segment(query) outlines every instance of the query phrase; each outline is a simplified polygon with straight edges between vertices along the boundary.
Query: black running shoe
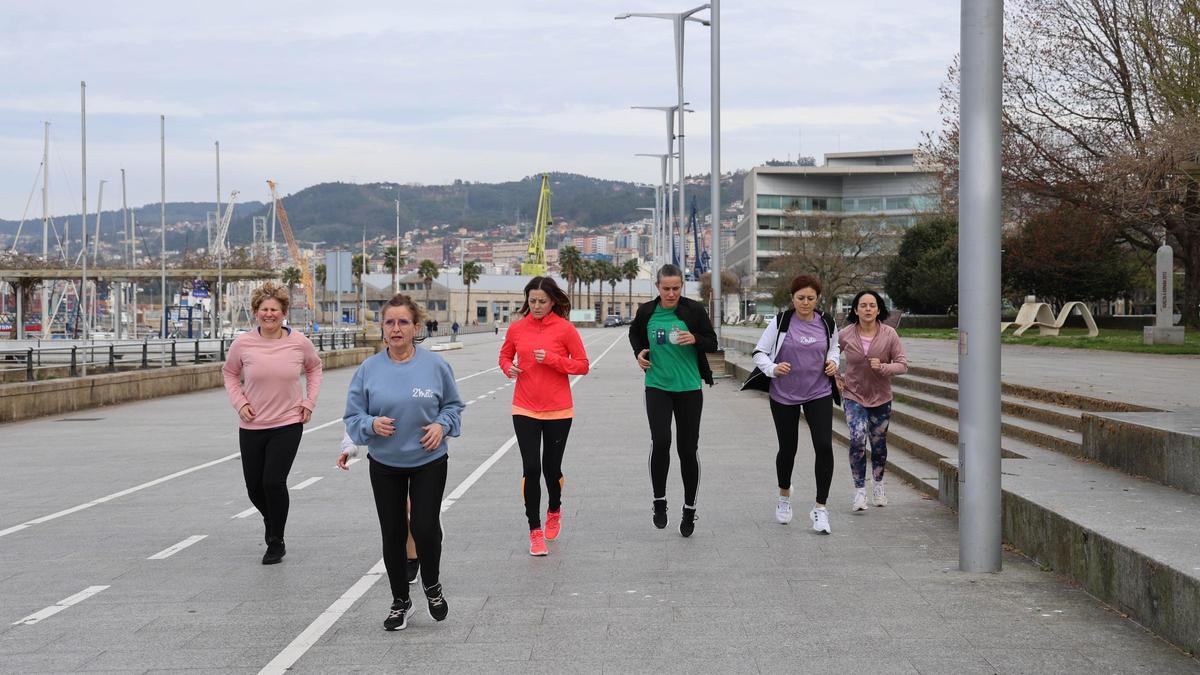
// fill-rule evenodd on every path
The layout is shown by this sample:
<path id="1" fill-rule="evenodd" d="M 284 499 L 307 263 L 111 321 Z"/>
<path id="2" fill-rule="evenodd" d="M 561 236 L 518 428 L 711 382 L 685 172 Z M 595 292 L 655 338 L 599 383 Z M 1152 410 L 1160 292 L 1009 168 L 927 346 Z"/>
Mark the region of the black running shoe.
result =
<path id="1" fill-rule="evenodd" d="M 419 559 L 407 559 L 407 580 L 410 585 L 414 583 L 417 579 L 420 567 L 419 563 Z"/>
<path id="2" fill-rule="evenodd" d="M 690 537 L 693 533 L 695 527 L 694 522 L 696 518 L 696 510 L 684 507 L 682 510 L 682 516 L 679 527 L 680 534 L 684 537 Z"/>
<path id="3" fill-rule="evenodd" d="M 431 617 L 436 621 L 441 621 L 445 620 L 448 614 L 448 605 L 443 595 L 441 583 L 430 588 L 426 588 L 425 592 L 428 603 L 428 610 Z"/>
<path id="4" fill-rule="evenodd" d="M 262 564 L 267 565 L 277 564 L 281 562 L 286 553 L 286 548 L 282 538 L 273 538 L 268 540 L 267 549 L 262 559 Z"/>
<path id="5" fill-rule="evenodd" d="M 388 615 L 383 624 L 385 631 L 391 631 L 404 630 L 407 626 L 407 619 L 413 608 L 413 604 L 411 600 L 407 600 L 395 599 L 391 607 Z"/>
<path id="6" fill-rule="evenodd" d="M 656 528 L 663 529 L 668 525 L 667 507 L 667 503 L 665 499 L 657 499 L 653 501 L 653 523 Z"/>

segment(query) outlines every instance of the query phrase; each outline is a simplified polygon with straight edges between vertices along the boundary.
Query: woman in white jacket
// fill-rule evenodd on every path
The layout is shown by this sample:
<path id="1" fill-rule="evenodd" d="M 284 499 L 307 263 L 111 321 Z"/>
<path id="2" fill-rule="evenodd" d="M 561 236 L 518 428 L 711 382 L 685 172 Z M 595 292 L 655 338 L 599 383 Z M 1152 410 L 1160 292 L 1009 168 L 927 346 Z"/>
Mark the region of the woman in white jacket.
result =
<path id="1" fill-rule="evenodd" d="M 809 275 L 799 275 L 790 285 L 792 307 L 769 324 L 756 346 L 753 358 L 756 365 L 770 380 L 769 394 L 771 410 L 779 445 L 776 460 L 779 494 L 775 516 L 780 523 L 789 523 L 793 516 L 790 502 L 791 480 L 798 443 L 798 426 L 802 412 L 809 430 L 815 454 L 816 499 L 810 515 L 815 532 L 826 534 L 831 532 L 826 504 L 834 470 L 832 446 L 832 409 L 839 396 L 833 377 L 837 372 L 840 355 L 832 318 L 817 309 L 821 288 L 819 280 Z"/>

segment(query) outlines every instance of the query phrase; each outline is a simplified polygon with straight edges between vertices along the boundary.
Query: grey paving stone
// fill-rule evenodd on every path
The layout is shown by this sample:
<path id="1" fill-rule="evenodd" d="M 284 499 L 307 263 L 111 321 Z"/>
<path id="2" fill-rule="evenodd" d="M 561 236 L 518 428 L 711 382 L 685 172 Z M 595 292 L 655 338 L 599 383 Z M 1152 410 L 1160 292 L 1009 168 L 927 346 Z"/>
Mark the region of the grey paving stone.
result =
<path id="1" fill-rule="evenodd" d="M 1017 675 L 1052 672 L 1057 673 L 1077 673 L 1082 674 L 1095 672 L 1095 664 L 1080 652 L 1072 649 L 1039 649 L 1031 647 L 1020 647 L 1014 646 L 1003 650 L 983 649 L 979 653 L 1003 675 Z"/>

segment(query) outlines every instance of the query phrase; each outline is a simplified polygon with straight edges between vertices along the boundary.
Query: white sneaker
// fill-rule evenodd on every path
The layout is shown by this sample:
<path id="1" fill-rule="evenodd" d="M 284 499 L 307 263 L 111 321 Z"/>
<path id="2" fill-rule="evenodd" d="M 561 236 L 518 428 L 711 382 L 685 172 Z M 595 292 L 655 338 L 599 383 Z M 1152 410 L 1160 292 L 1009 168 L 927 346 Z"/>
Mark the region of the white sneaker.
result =
<path id="1" fill-rule="evenodd" d="M 790 502 L 790 497 L 780 495 L 778 499 L 776 511 L 776 517 L 778 522 L 782 524 L 787 524 L 791 522 L 793 517 L 793 511 Z"/>
<path id="2" fill-rule="evenodd" d="M 862 488 L 857 488 L 854 495 L 852 503 L 852 511 L 864 511 L 868 509 L 865 486 Z"/>
<path id="3" fill-rule="evenodd" d="M 814 507 L 810 514 L 813 524 L 813 530 L 819 533 L 831 534 L 831 530 L 828 518 L 828 510 L 824 507 Z"/>
<path id="4" fill-rule="evenodd" d="M 872 495 L 874 505 L 877 507 L 884 507 L 888 505 L 888 500 L 884 490 L 882 481 L 874 483 Z"/>

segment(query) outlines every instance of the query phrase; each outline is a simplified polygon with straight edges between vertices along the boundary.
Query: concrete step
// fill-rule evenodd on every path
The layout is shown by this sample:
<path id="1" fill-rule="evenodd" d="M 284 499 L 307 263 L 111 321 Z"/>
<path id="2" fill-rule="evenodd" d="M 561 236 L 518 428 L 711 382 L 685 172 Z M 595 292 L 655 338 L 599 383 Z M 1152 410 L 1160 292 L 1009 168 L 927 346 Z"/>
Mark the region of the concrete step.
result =
<path id="1" fill-rule="evenodd" d="M 1023 441 L 1078 457 L 1082 455 L 1082 444 L 1081 421 L 1076 419 L 1074 427 L 1065 429 L 1055 425 L 1027 419 L 1001 411 L 1001 430 L 1004 437 Z M 927 431 L 957 443 L 958 411 L 957 400 L 901 388 L 894 388 L 894 411 L 898 403 L 945 418 L 950 425 L 944 429 L 940 428 L 936 431 Z M 913 422 L 919 427 L 924 423 Z"/>
<path id="2" fill-rule="evenodd" d="M 1160 409 L 1145 406 L 1076 394 L 1002 382 L 1001 387 L 1002 394 L 1048 403 L 1084 411 L 1129 412 L 1156 412 Z M 956 372 L 917 366 L 909 364 L 908 374 L 945 383 L 957 384 L 958 376 Z"/>
<path id="3" fill-rule="evenodd" d="M 897 399 L 893 401 L 892 424 L 904 428 L 908 428 L 939 440 L 955 448 L 953 455 L 945 455 L 957 457 L 958 429 L 957 419 L 932 412 Z M 1033 444 L 1010 436 L 1001 436 L 1002 457 L 1018 459 L 1024 458 L 1026 450 L 1037 447 Z"/>
<path id="4" fill-rule="evenodd" d="M 1014 395 L 1001 395 L 1002 412 L 1013 416 L 1058 426 L 1067 429 L 1080 430 L 1083 410 Z M 893 389 L 909 390 L 931 394 L 956 401 L 958 397 L 957 384 L 920 376 L 906 374 L 892 379 Z"/>

